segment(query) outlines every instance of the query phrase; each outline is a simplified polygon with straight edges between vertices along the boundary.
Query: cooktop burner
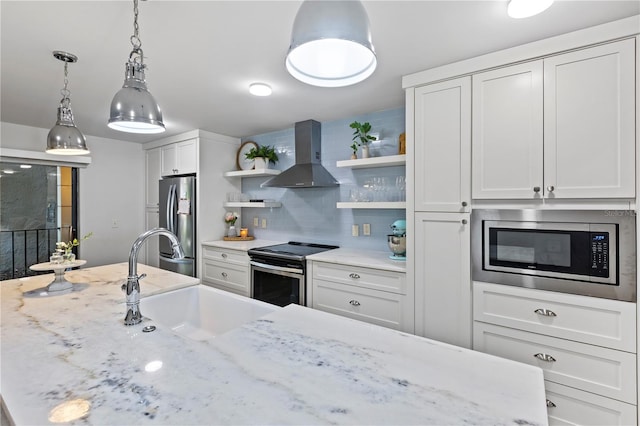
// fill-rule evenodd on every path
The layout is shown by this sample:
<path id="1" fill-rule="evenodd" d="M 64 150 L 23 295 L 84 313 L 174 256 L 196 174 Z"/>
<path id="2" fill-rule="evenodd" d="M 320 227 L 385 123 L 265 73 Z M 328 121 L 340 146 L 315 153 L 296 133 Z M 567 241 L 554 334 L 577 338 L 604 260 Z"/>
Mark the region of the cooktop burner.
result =
<path id="1" fill-rule="evenodd" d="M 251 256 L 271 256 L 275 257 L 302 260 L 307 256 L 329 250 L 339 248 L 336 246 L 310 243 L 296 242 L 293 241 L 288 243 L 262 247 L 249 250 L 248 254 Z"/>

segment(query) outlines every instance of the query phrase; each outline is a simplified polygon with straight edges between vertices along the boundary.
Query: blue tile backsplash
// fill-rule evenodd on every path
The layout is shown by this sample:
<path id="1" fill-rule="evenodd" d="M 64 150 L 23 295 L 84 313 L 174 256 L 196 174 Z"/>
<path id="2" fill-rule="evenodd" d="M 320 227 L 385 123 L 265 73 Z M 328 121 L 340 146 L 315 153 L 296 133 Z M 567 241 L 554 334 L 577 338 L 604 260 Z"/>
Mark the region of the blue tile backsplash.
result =
<path id="1" fill-rule="evenodd" d="M 396 178 L 405 175 L 405 166 L 357 169 L 335 167 L 337 161 L 350 159 L 353 130 L 349 126 L 352 121 L 371 122 L 373 133 L 379 133 L 379 140 L 371 144 L 371 156 L 394 155 L 398 153 L 398 136 L 405 131 L 405 108 L 399 108 L 322 123 L 321 137 L 322 165 L 340 182 L 340 186 L 331 188 L 260 188 L 261 184 L 269 178 L 264 177 L 242 178 L 242 192 L 256 199 L 271 199 L 282 202 L 281 208 L 242 208 L 242 226 L 249 228 L 249 233 L 257 238 L 273 240 L 290 240 L 331 244 L 345 247 L 388 251 L 386 243 L 391 224 L 396 220 L 405 218 L 405 209 L 337 209 L 336 203 L 367 194 L 391 201 L 397 201 L 400 194 L 396 189 Z M 294 164 L 294 127 L 284 130 L 243 138 L 243 142 L 250 139 L 261 145 L 270 145 L 276 147 L 280 161 L 273 167 L 284 171 Z M 382 180 L 372 178 L 386 178 L 385 184 L 389 191 L 366 191 L 362 186 Z M 252 222 L 255 217 L 267 220 L 267 228 L 254 227 Z M 364 236 L 361 226 L 366 223 L 371 224 L 371 236 Z M 360 236 L 352 237 L 353 224 L 359 225 Z"/>

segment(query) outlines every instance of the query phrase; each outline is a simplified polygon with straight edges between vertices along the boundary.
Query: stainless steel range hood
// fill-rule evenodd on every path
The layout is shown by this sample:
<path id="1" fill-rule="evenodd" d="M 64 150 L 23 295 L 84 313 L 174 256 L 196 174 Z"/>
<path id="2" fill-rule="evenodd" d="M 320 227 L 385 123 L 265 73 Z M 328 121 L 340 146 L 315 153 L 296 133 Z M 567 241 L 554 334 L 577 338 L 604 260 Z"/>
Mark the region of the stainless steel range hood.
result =
<path id="1" fill-rule="evenodd" d="M 313 120 L 306 120 L 306 121 L 295 123 L 295 165 L 278 175 L 263 183 L 261 187 L 309 188 L 316 187 L 331 187 L 338 186 L 339 182 L 321 165 L 321 123 Z"/>

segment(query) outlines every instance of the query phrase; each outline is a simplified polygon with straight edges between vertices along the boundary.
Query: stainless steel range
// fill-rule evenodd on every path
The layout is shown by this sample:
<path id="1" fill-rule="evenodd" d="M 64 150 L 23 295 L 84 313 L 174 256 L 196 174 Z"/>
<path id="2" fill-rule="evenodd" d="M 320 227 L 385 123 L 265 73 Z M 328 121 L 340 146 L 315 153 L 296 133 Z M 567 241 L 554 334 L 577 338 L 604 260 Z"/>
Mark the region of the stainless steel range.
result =
<path id="1" fill-rule="evenodd" d="M 297 242 L 288 243 L 256 248 L 248 251 L 251 261 L 251 297 L 263 301 L 280 306 L 285 306 L 292 303 L 306 306 L 306 256 L 337 248 L 337 246 Z"/>

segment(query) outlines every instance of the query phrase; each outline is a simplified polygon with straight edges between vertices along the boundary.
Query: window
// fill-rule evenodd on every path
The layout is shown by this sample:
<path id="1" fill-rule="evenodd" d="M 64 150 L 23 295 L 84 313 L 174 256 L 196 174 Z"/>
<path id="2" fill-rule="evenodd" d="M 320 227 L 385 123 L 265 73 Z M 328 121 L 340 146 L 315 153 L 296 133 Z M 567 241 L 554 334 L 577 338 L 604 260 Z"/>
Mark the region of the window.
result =
<path id="1" fill-rule="evenodd" d="M 76 236 L 77 222 L 77 183 L 78 169 L 73 167 L 4 162 L 0 162 L 0 276 L 2 280 L 22 277 L 36 274 L 29 270 L 29 266 L 36 263 L 48 262 L 50 254 L 55 250 L 55 242 L 60 241 L 68 241 Z"/>

